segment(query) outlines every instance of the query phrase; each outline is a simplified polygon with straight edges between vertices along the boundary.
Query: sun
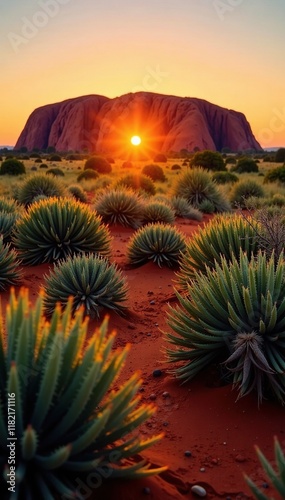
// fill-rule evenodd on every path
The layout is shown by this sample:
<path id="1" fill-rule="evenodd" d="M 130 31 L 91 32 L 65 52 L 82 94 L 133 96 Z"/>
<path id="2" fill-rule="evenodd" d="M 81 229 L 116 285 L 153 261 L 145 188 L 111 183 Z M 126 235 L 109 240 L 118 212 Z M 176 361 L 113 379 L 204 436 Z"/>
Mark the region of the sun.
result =
<path id="1" fill-rule="evenodd" d="M 131 141 L 132 145 L 137 146 L 139 146 L 141 143 L 141 138 L 139 136 L 135 135 L 136 136 L 132 136 Z"/>

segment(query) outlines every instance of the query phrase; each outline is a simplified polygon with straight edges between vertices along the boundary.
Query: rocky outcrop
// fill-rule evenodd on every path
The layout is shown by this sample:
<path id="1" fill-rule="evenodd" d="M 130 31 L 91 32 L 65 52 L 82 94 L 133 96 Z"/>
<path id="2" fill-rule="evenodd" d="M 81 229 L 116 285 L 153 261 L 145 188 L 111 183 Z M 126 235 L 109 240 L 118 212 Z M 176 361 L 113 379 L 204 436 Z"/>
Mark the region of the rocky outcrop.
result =
<path id="1" fill-rule="evenodd" d="M 197 98 L 171 96 L 145 92 L 128 94 L 112 99 L 102 96 L 92 95 L 69 99 L 59 103 L 47 105 L 36 109 L 30 116 L 16 144 L 15 150 L 25 146 L 30 150 L 34 148 L 44 149 L 50 146 L 55 147 L 56 151 L 84 150 L 124 155 L 129 146 L 131 135 L 140 135 L 145 150 L 160 152 L 187 150 L 191 151 L 208 149 L 213 150 L 221 150 L 226 147 L 234 151 L 250 149 L 257 150 L 262 149 L 252 133 L 251 128 L 245 117 L 242 113 L 226 109 Z"/>

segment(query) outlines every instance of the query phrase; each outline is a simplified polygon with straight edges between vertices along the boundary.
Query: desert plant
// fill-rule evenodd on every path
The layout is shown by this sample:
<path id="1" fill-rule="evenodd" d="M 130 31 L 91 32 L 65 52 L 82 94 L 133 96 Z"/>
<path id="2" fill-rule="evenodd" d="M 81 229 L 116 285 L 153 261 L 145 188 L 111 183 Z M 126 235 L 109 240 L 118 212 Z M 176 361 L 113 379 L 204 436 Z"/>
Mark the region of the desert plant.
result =
<path id="1" fill-rule="evenodd" d="M 275 162 L 280 163 L 285 163 L 285 148 L 280 148 L 276 151 L 275 156 Z"/>
<path id="2" fill-rule="evenodd" d="M 46 171 L 46 175 L 52 175 L 56 177 L 63 177 L 65 175 L 63 171 L 59 168 L 51 168 Z"/>
<path id="3" fill-rule="evenodd" d="M 275 193 L 270 201 L 270 204 L 274 206 L 284 207 L 285 205 L 285 196 L 281 194 L 277 193 Z"/>
<path id="4" fill-rule="evenodd" d="M 0 291 L 7 290 L 10 286 L 17 285 L 21 282 L 22 277 L 22 273 L 20 269 L 20 262 L 18 258 L 17 253 L 10 247 L 10 243 L 6 244 L 4 243 L 2 235 L 0 237 Z"/>
<path id="5" fill-rule="evenodd" d="M 265 176 L 264 179 L 264 183 L 268 183 L 275 182 L 285 183 L 285 166 L 282 166 L 275 168 L 268 171 Z"/>
<path id="6" fill-rule="evenodd" d="M 0 211 L 0 235 L 3 239 L 3 242 L 6 243 L 10 241 L 12 236 L 13 231 L 18 215 L 17 213 L 9 213 L 4 211 Z"/>
<path id="7" fill-rule="evenodd" d="M 0 196 L 0 211 L 2 211 L 8 213 L 12 213 L 14 214 L 19 212 L 20 211 L 20 207 L 16 201 L 16 200 L 12 198 L 8 198 L 3 196 Z"/>
<path id="8" fill-rule="evenodd" d="M 284 370 L 285 366 L 285 333 L 284 329 L 285 293 L 285 262 L 282 255 L 275 265 L 274 254 L 268 261 L 266 255 L 260 251 L 257 256 L 250 259 L 241 251 L 238 259 L 234 258 L 229 262 L 223 256 L 219 265 L 216 261 L 214 269 L 207 267 L 205 274 L 196 273 L 195 279 L 188 283 L 187 297 L 176 292 L 180 305 L 176 308 L 170 307 L 168 322 L 176 334 L 168 333 L 167 338 L 170 343 L 175 345 L 175 349 L 167 349 L 169 362 L 184 361 L 175 371 L 176 375 L 183 380 L 190 380 L 200 371 L 213 362 L 221 362 L 229 374 L 233 374 L 233 385 L 239 389 L 238 397 L 244 396 L 253 390 L 257 392 L 258 404 L 265 396 L 273 395 L 283 403 L 285 392 Z"/>
<path id="9" fill-rule="evenodd" d="M 0 393 L 1 398 L 0 415 L 1 440 L 0 445 L 0 459 L 2 478 L 0 485 L 1 498 L 7 498 L 7 440 L 8 434 L 7 423 L 8 403 L 15 410 L 17 418 L 13 427 L 16 459 L 15 472 L 15 491 L 8 498 L 30 499 L 83 498 L 79 493 L 76 478 L 84 482 L 90 473 L 102 475 L 102 470 L 108 474 L 103 477 L 115 478 L 119 477 L 138 478 L 162 472 L 165 468 L 153 468 L 144 460 L 133 460 L 140 452 L 158 441 L 162 435 L 143 440 L 135 433 L 139 426 L 152 416 L 155 410 L 151 404 L 139 404 L 138 390 L 141 384 L 140 376 L 137 372 L 124 384 L 115 387 L 115 382 L 123 366 L 129 350 L 129 345 L 122 349 L 114 348 L 115 334 L 108 334 L 108 323 L 107 319 L 92 333 L 86 348 L 88 321 L 83 319 L 83 309 L 78 310 L 72 317 L 72 300 L 63 312 L 58 304 L 49 323 L 43 315 L 43 296 L 42 292 L 33 307 L 30 302 L 27 289 L 22 289 L 17 297 L 12 289 L 6 317 L 5 333 L 1 330 L 0 342 L 1 364 Z M 1 314 L 1 323 L 5 320 Z"/>
<path id="10" fill-rule="evenodd" d="M 202 201 L 198 206 L 199 211 L 206 214 L 214 214 L 215 212 L 215 205 L 210 200 L 206 199 Z"/>
<path id="11" fill-rule="evenodd" d="M 88 199 L 87 196 L 85 192 L 80 185 L 76 184 L 72 185 L 74 184 L 68 186 L 68 192 L 77 200 L 83 203 L 87 203 Z"/>
<path id="12" fill-rule="evenodd" d="M 18 175 L 25 174 L 26 171 L 24 163 L 14 158 L 10 158 L 12 159 L 7 159 L 2 162 L 0 169 L 0 175 L 11 175 L 15 176 Z"/>
<path id="13" fill-rule="evenodd" d="M 142 170 L 142 174 L 146 175 L 152 179 L 154 181 L 166 182 L 166 177 L 163 170 L 159 165 L 153 164 L 148 164 L 150 165 L 145 165 Z"/>
<path id="14" fill-rule="evenodd" d="M 240 174 L 245 173 L 255 173 L 259 171 L 258 166 L 255 160 L 251 158 L 248 158 L 245 157 L 238 159 L 237 163 L 231 167 L 231 172 L 235 172 Z"/>
<path id="15" fill-rule="evenodd" d="M 150 195 L 154 195 L 156 191 L 155 186 L 153 180 L 149 177 L 143 174 L 127 174 L 119 179 L 116 184 L 116 188 L 118 186 L 124 186 L 134 190 L 135 191 L 144 192 Z"/>
<path id="16" fill-rule="evenodd" d="M 26 179 L 16 187 L 18 188 L 15 191 L 15 196 L 18 202 L 26 206 L 26 207 L 33 202 L 34 198 L 40 195 L 47 197 L 60 197 L 64 196 L 66 192 L 64 187 L 59 180 L 51 176 L 47 176 L 44 174 L 34 174 Z"/>
<path id="17" fill-rule="evenodd" d="M 48 168 L 48 165 L 45 163 L 41 163 L 39 166 L 39 168 L 46 169 Z"/>
<path id="18" fill-rule="evenodd" d="M 218 184 L 222 184 L 235 183 L 239 181 L 239 177 L 236 175 L 230 172 L 215 172 L 212 177 L 214 181 Z"/>
<path id="19" fill-rule="evenodd" d="M 77 182 L 79 182 L 83 180 L 96 179 L 97 179 L 99 175 L 97 171 L 90 169 L 89 169 L 82 171 L 77 177 Z"/>
<path id="20" fill-rule="evenodd" d="M 51 155 L 48 159 L 50 161 L 57 162 L 61 162 L 62 160 L 61 156 L 57 154 L 55 154 Z"/>
<path id="21" fill-rule="evenodd" d="M 239 206 L 242 208 L 246 208 L 246 200 L 251 197 L 261 198 L 265 196 L 265 192 L 262 186 L 256 182 L 251 180 L 246 180 L 244 181 L 240 181 L 236 184 L 233 187 L 230 194 L 230 199 L 234 207 L 235 206 Z"/>
<path id="22" fill-rule="evenodd" d="M 142 215 L 142 222 L 145 226 L 145 224 L 154 223 L 158 223 L 173 224 L 175 219 L 175 214 L 173 209 L 165 203 L 157 201 L 151 201 L 144 204 Z"/>
<path id="23" fill-rule="evenodd" d="M 107 160 L 102 157 L 98 156 L 94 156 L 85 161 L 84 170 L 90 170 L 88 169 L 94 170 L 100 174 L 107 174 L 111 173 L 112 169 L 111 165 L 110 164 Z"/>
<path id="24" fill-rule="evenodd" d="M 54 311 L 57 301 L 66 306 L 69 296 L 73 297 L 73 310 L 77 310 L 80 306 L 84 305 L 84 310 L 87 315 L 99 317 L 102 309 L 106 308 L 120 313 L 124 313 L 125 307 L 123 303 L 127 297 L 127 289 L 126 282 L 120 270 L 113 264 L 109 264 L 107 260 L 101 257 L 92 255 L 81 255 L 73 257 L 69 257 L 66 261 L 59 261 L 45 278 L 44 286 L 45 296 L 44 303 L 46 312 L 50 314 Z"/>
<path id="25" fill-rule="evenodd" d="M 231 156 L 230 156 L 225 159 L 225 163 L 226 165 L 229 164 L 236 164 L 236 160 L 237 161 L 235 157 Z"/>
<path id="26" fill-rule="evenodd" d="M 214 206 L 216 212 L 226 212 L 231 210 L 230 204 L 228 201 L 216 185 L 212 178 L 211 174 L 201 168 L 189 170 L 180 175 L 174 189 L 174 195 L 185 198 L 192 206 L 199 209 L 202 202 L 206 200 L 210 201 Z"/>
<path id="27" fill-rule="evenodd" d="M 188 203 L 188 201 L 184 198 L 175 196 L 171 198 L 171 205 L 174 211 L 176 217 L 179 217 L 194 220 L 201 221 L 203 216 L 201 212 Z"/>
<path id="28" fill-rule="evenodd" d="M 154 156 L 153 161 L 157 162 L 166 163 L 167 161 L 167 156 L 165 154 L 161 153 L 158 153 Z"/>
<path id="29" fill-rule="evenodd" d="M 87 253 L 99 253 L 103 255 L 108 255 L 110 250 L 110 236 L 106 227 L 101 224 L 101 218 L 92 211 L 90 207 L 73 199 L 61 198 L 49 198 L 34 203 L 30 206 L 25 215 L 16 221 L 14 243 L 24 264 L 27 265 L 35 265 L 47 262 L 53 262 L 76 254 Z"/>
<path id="30" fill-rule="evenodd" d="M 207 150 L 200 152 L 196 152 L 190 160 L 190 167 L 201 167 L 208 170 L 212 171 L 225 171 L 226 169 L 222 155 L 218 152 L 210 151 L 211 150 Z"/>
<path id="31" fill-rule="evenodd" d="M 265 473 L 266 473 L 277 493 L 279 493 L 281 498 L 285 498 L 285 477 L 284 473 L 285 467 L 285 457 L 280 444 L 276 436 L 274 440 L 275 461 L 276 459 L 277 473 L 273 468 L 269 460 L 268 461 L 262 452 L 261 452 L 260 448 L 256 446 L 257 455 Z M 250 478 L 245 474 L 245 479 L 252 492 L 257 500 L 272 500 L 272 496 L 271 498 L 264 494 Z"/>
<path id="32" fill-rule="evenodd" d="M 137 228 L 141 225 L 143 212 L 143 203 L 139 196 L 134 192 L 128 189 L 121 188 L 121 189 L 104 190 L 101 194 L 99 194 L 94 206 L 97 212 L 105 223 L 112 224 L 119 224 L 130 227 Z"/>
<path id="33" fill-rule="evenodd" d="M 178 164 L 174 164 L 171 166 L 171 170 L 175 171 L 176 170 L 181 170 L 181 166 Z"/>
<path id="34" fill-rule="evenodd" d="M 175 228 L 166 224 L 157 223 L 155 224 L 150 224 L 136 231 L 130 240 L 127 249 L 128 259 L 131 265 L 140 266 L 152 261 L 160 267 L 164 265 L 171 267 L 177 266 L 181 252 L 185 252 L 185 237 Z"/>
<path id="35" fill-rule="evenodd" d="M 41 164 L 42 163 L 42 159 L 41 158 L 37 158 L 33 161 L 36 163 L 40 163 Z"/>

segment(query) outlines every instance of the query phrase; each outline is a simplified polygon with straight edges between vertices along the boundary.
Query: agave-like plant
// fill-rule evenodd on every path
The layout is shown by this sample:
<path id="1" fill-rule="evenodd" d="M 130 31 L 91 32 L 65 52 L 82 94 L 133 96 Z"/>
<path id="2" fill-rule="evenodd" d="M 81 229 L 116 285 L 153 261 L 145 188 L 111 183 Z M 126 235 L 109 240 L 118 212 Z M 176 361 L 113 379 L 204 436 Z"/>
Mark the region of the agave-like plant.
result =
<path id="1" fill-rule="evenodd" d="M 276 396 L 279 401 L 283 402 L 285 393 L 285 315 L 285 263 L 282 254 L 276 264 L 273 254 L 268 262 L 266 254 L 260 251 L 257 256 L 250 259 L 241 250 L 239 260 L 233 257 L 231 263 L 223 256 L 220 265 L 216 263 L 214 269 L 207 266 L 205 274 L 196 273 L 195 279 L 189 281 L 187 297 L 176 292 L 180 305 L 176 308 L 170 307 L 168 319 L 168 323 L 175 333 L 167 333 L 167 340 L 176 347 L 167 349 L 169 362 L 183 362 L 175 371 L 177 376 L 185 381 L 190 379 L 212 362 L 223 362 L 228 373 L 233 375 L 233 384 L 239 389 L 239 397 L 256 390 L 259 403 L 268 393 Z"/>
<path id="2" fill-rule="evenodd" d="M 13 239 L 15 245 L 18 250 L 20 257 L 25 265 L 35 265 L 47 262 L 52 262 L 66 258 L 75 254 L 88 253 L 99 253 L 103 255 L 108 255 L 110 251 L 110 236 L 108 230 L 101 222 L 101 218 L 88 206 L 73 199 L 64 198 L 60 199 L 56 198 L 49 198 L 34 203 L 30 206 L 25 215 L 16 222 L 15 231 L 15 235 Z"/>
<path id="3" fill-rule="evenodd" d="M 162 202 L 157 201 L 153 201 L 145 204 L 143 211 L 143 224 L 158 223 L 173 224 L 175 220 L 175 214 L 172 208 L 166 204 Z"/>
<path id="4" fill-rule="evenodd" d="M 117 189 L 105 190 L 99 194 L 94 204 L 95 209 L 105 223 L 112 224 L 117 224 L 131 227 L 136 229 L 141 225 L 143 208 L 143 200 L 134 192 L 127 188 L 122 187 Z"/>
<path id="5" fill-rule="evenodd" d="M 58 304 L 49 323 L 43 317 L 43 296 L 42 291 L 34 307 L 30 303 L 27 289 L 21 289 L 18 297 L 11 291 L 10 302 L 7 308 L 5 329 L 0 333 L 0 437 L 0 464 L 2 475 L 0 486 L 1 497 L 14 499 L 47 500 L 58 498 L 83 498 L 78 487 L 78 481 L 85 482 L 91 473 L 96 477 L 104 476 L 109 478 L 126 477 L 134 478 L 160 473 L 165 467 L 154 469 L 144 460 L 135 461 L 131 458 L 158 441 L 162 435 L 143 440 L 134 431 L 154 413 L 154 407 L 148 404 L 141 404 L 137 394 L 141 384 L 140 375 L 136 373 L 115 391 L 114 384 L 122 368 L 129 350 L 129 345 L 122 349 L 114 349 L 115 333 L 108 335 L 108 322 L 106 318 L 89 339 L 89 343 L 84 349 L 89 319 L 83 319 L 83 309 L 78 310 L 73 317 L 71 298 L 63 312 Z M 12 457 L 16 457 L 13 477 L 9 476 Z M 8 491 L 11 479 L 15 479 L 14 493 Z M 13 420 L 10 415 L 17 415 Z"/>
<path id="6" fill-rule="evenodd" d="M 29 177 L 22 182 L 17 185 L 15 192 L 15 196 L 18 202 L 26 206 L 30 205 L 37 196 L 42 195 L 49 197 L 60 197 L 65 196 L 66 192 L 65 188 L 61 182 L 57 178 L 53 176 L 48 176 L 44 174 L 34 174 Z"/>
<path id="7" fill-rule="evenodd" d="M 275 489 L 277 493 L 279 493 L 281 498 L 285 498 L 285 455 L 276 436 L 274 440 L 275 459 L 276 461 L 277 473 L 273 468 L 270 462 L 269 462 L 261 451 L 259 447 L 256 448 L 257 455 L 262 466 L 264 470 L 271 482 Z M 252 492 L 257 500 L 272 500 L 272 497 L 270 497 L 265 494 L 258 487 L 246 474 L 245 479 Z"/>
<path id="8" fill-rule="evenodd" d="M 155 195 L 156 190 L 154 182 L 149 176 L 142 174 L 135 173 L 137 174 L 130 173 L 123 176 L 123 177 L 119 178 L 115 185 L 116 187 L 123 186 L 142 193 L 142 194 Z"/>
<path id="9" fill-rule="evenodd" d="M 0 211 L 0 234 L 3 239 L 3 242 L 6 243 L 10 241 L 12 236 L 13 231 L 16 221 L 18 218 L 18 214 L 16 213 L 9 213 L 4 211 Z"/>
<path id="10" fill-rule="evenodd" d="M 258 222 L 251 218 L 248 221 L 240 215 L 230 216 L 218 215 L 213 219 L 204 227 L 200 228 L 188 241 L 186 249 L 180 260 L 180 270 L 177 275 L 179 285 L 186 291 L 189 280 L 194 278 L 196 271 L 206 272 L 207 267 L 213 268 L 216 262 L 221 263 L 222 257 L 230 262 L 233 256 L 238 258 L 240 253 L 240 249 L 250 257 L 252 253 L 256 254 L 259 248 L 257 237 L 259 226 Z"/>
<path id="11" fill-rule="evenodd" d="M 20 262 L 17 253 L 10 247 L 10 243 L 6 244 L 3 243 L 3 237 L 0 236 L 0 291 L 6 290 L 8 288 L 13 285 L 19 285 L 21 281 L 22 277 L 22 273 L 20 267 Z"/>
<path id="12" fill-rule="evenodd" d="M 135 266 L 140 266 L 150 261 L 152 261 L 160 266 L 165 265 L 172 267 L 177 266 L 181 253 L 185 251 L 185 239 L 181 232 L 175 228 L 166 224 L 157 223 L 155 224 L 150 224 L 136 231 L 130 240 L 127 249 L 128 261 Z"/>
<path id="13" fill-rule="evenodd" d="M 201 221 L 203 216 L 200 210 L 197 209 L 192 206 L 185 198 L 177 196 L 173 196 L 170 201 L 176 217 L 182 217 L 180 218 L 190 219 L 194 220 Z"/>
<path id="14" fill-rule="evenodd" d="M 70 257 L 65 261 L 59 261 L 49 275 L 46 275 L 44 284 L 45 296 L 44 302 L 47 313 L 51 315 L 58 301 L 63 305 L 67 304 L 70 296 L 73 296 L 73 309 L 76 310 L 83 305 L 86 314 L 99 317 L 101 310 L 105 308 L 121 313 L 123 313 L 125 309 L 124 303 L 127 298 L 127 288 L 126 281 L 121 272 L 114 264 L 109 264 L 107 260 L 97 255 L 82 255 Z"/>
<path id="15" fill-rule="evenodd" d="M 20 206 L 16 201 L 16 200 L 12 198 L 8 198 L 3 196 L 0 196 L 0 212 L 11 213 L 16 213 L 20 210 Z"/>
<path id="16" fill-rule="evenodd" d="M 82 188 L 79 184 L 73 184 L 68 186 L 68 192 L 77 200 L 83 203 L 87 203 L 88 200 L 86 192 Z"/>

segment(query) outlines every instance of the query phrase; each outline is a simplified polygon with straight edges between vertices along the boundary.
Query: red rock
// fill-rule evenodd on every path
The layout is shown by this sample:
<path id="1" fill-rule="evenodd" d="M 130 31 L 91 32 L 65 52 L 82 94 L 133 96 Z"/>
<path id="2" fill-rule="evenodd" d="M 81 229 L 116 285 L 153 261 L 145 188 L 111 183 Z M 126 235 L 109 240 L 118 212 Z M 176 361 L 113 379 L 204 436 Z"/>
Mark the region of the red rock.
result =
<path id="1" fill-rule="evenodd" d="M 144 92 L 133 93 L 112 99 L 102 96 L 94 95 L 84 96 L 37 108 L 30 116 L 16 144 L 15 150 L 25 146 L 30 150 L 34 148 L 46 149 L 49 145 L 55 147 L 57 151 L 82 150 L 119 154 L 123 155 L 129 146 L 130 137 L 135 134 L 139 134 L 142 138 L 143 144 L 147 152 L 179 151 L 184 148 L 190 151 L 207 149 L 218 150 L 227 147 L 234 151 L 249 149 L 261 150 L 261 147 L 254 137 L 249 124 L 243 114 L 235 111 L 226 109 L 197 98 L 171 96 Z"/>

